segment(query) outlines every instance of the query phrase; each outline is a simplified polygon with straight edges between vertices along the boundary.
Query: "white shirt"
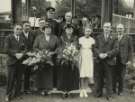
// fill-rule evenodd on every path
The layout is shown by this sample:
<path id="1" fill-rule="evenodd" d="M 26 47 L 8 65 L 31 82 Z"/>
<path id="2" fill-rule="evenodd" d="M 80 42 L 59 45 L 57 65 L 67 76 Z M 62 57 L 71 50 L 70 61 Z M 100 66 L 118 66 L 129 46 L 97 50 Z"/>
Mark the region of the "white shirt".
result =
<path id="1" fill-rule="evenodd" d="M 110 34 L 104 33 L 105 40 L 107 40 L 109 35 Z"/>
<path id="2" fill-rule="evenodd" d="M 27 32 L 27 33 L 23 31 L 24 34 L 27 39 L 28 39 L 29 32 Z"/>
<path id="3" fill-rule="evenodd" d="M 18 35 L 14 35 L 16 40 L 19 41 L 19 36 Z"/>
<path id="4" fill-rule="evenodd" d="M 118 40 L 120 41 L 122 39 L 123 35 L 118 35 Z"/>
<path id="5" fill-rule="evenodd" d="M 51 37 L 45 34 L 46 41 L 49 42 L 50 38 Z"/>

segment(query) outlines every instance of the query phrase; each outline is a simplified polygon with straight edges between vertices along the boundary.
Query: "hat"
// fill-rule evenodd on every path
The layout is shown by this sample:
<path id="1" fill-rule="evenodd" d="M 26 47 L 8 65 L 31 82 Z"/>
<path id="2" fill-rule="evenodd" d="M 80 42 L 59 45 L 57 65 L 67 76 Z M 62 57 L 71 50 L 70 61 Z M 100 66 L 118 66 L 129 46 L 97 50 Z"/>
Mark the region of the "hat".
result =
<path id="1" fill-rule="evenodd" d="M 47 7 L 46 10 L 47 11 L 55 11 L 55 8 L 51 7 Z"/>
<path id="2" fill-rule="evenodd" d="M 69 24 L 65 25 L 64 29 L 69 28 L 73 28 L 74 30 L 74 26 L 72 24 Z"/>

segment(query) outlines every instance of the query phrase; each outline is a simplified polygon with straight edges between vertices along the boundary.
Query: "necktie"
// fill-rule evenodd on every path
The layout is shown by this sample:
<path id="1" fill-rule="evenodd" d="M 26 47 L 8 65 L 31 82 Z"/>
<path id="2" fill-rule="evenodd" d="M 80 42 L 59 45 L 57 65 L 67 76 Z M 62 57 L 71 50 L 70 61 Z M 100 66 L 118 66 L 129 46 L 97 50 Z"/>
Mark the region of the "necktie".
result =
<path id="1" fill-rule="evenodd" d="M 19 41 L 19 36 L 17 36 L 17 41 Z"/>
<path id="2" fill-rule="evenodd" d="M 121 40 L 122 36 L 123 35 L 118 35 L 119 42 Z"/>
<path id="3" fill-rule="evenodd" d="M 28 40 L 28 33 L 25 33 L 25 36 Z"/>
<path id="4" fill-rule="evenodd" d="M 108 37 L 107 33 L 106 35 L 105 33 L 105 41 L 107 41 Z"/>

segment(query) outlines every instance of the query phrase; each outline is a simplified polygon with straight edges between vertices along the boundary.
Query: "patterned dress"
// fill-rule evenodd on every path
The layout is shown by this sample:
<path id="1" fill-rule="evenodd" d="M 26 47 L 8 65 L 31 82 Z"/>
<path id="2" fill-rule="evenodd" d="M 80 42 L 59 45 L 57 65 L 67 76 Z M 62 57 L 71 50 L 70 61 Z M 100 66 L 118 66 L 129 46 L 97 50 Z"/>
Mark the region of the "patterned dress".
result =
<path id="1" fill-rule="evenodd" d="M 80 68 L 80 77 L 83 78 L 88 77 L 89 78 L 93 78 L 93 72 L 94 74 L 93 67 L 93 56 L 92 47 L 95 43 L 95 40 L 91 37 L 87 38 L 83 36 L 84 37 L 79 38 L 79 44 L 81 45 L 80 52 L 79 66 Z"/>

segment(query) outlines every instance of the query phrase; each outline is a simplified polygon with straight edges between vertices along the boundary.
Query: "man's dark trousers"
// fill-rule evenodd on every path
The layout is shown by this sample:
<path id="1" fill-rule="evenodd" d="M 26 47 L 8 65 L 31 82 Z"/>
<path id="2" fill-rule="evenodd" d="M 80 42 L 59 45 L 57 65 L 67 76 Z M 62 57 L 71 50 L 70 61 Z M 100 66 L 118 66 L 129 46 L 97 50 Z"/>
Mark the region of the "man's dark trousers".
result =
<path id="1" fill-rule="evenodd" d="M 17 63 L 16 64 L 10 65 L 8 67 L 8 73 L 7 88 L 7 93 L 6 94 L 10 96 L 12 95 L 15 96 L 19 96 L 21 92 L 22 79 L 23 71 L 21 64 Z M 14 89 L 14 92 L 11 91 Z"/>

